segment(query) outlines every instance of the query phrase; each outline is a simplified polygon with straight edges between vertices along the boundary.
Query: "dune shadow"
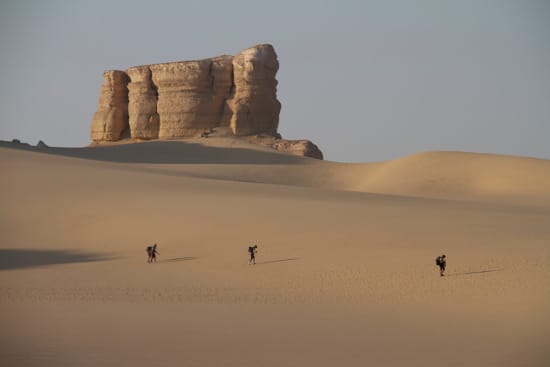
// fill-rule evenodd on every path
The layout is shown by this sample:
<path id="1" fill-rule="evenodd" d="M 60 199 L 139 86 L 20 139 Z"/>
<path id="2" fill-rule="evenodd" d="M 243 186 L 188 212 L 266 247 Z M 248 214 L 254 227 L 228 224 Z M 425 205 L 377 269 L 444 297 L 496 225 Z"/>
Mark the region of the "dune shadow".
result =
<path id="1" fill-rule="evenodd" d="M 258 262 L 256 262 L 256 265 L 269 264 L 281 262 L 292 261 L 297 260 L 302 258 L 299 257 L 293 257 L 295 258 L 290 258 L 274 260 Z"/>
<path id="2" fill-rule="evenodd" d="M 233 147 L 227 148 L 223 147 L 205 146 L 194 142 L 174 141 L 156 141 L 128 144 L 76 148 L 54 147 L 40 148 L 25 144 L 17 144 L 1 141 L 0 147 L 5 147 L 42 153 L 94 160 L 123 163 L 128 163 L 199 164 L 277 164 L 304 163 L 304 157 L 295 156 L 275 151 L 267 151 Z"/>
<path id="3" fill-rule="evenodd" d="M 178 257 L 180 258 L 176 258 L 161 260 L 157 262 L 162 263 L 166 263 L 173 262 L 186 261 L 195 260 L 199 258 L 197 257 Z"/>
<path id="4" fill-rule="evenodd" d="M 21 249 L 0 249 L 0 270 L 8 270 L 37 267 L 41 266 L 88 262 L 107 261 L 115 258 L 106 254 L 64 250 L 43 250 Z"/>
<path id="5" fill-rule="evenodd" d="M 487 273 L 494 272 L 502 271 L 504 269 L 500 268 L 496 268 L 498 269 L 491 269 L 479 271 L 466 272 L 460 273 L 454 273 L 446 274 L 446 276 L 457 276 L 470 275 Z"/>

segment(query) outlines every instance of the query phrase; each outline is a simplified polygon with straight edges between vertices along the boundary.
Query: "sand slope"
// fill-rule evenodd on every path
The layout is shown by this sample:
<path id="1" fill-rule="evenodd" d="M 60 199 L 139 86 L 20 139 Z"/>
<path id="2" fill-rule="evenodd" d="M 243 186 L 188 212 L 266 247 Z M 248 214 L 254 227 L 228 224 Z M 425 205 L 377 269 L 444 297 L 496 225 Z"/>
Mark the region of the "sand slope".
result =
<path id="1" fill-rule="evenodd" d="M 117 144 L 86 148 L 56 148 L 40 149 L 20 145 L 22 149 L 57 155 L 109 162 L 134 164 L 126 165 L 126 169 L 148 170 L 163 174 L 226 180 L 311 187 L 335 190 L 354 191 L 418 197 L 485 201 L 490 200 L 524 202 L 531 204 L 550 205 L 550 160 L 488 154 L 443 151 L 439 152 L 425 152 L 390 161 L 378 163 L 352 164 L 322 161 L 285 154 L 235 138 L 212 138 L 208 139 L 188 139 L 184 141 L 161 141 L 129 144 Z M 0 146 L 14 148 L 12 144 L 4 143 Z"/>
<path id="2" fill-rule="evenodd" d="M 546 199 L 546 204 L 550 203 L 550 161 L 538 159 L 496 155 L 456 152 L 426 152 L 379 164 L 367 171 L 364 180 L 358 184 L 358 188 L 367 191 L 379 192 L 428 197 L 457 198 L 471 198 L 482 199 L 497 198 L 501 200 L 519 200 L 534 199 L 533 203 L 542 198 Z"/>
<path id="3" fill-rule="evenodd" d="M 1 307 L 0 358 L 12 366 L 111 365 L 263 366 L 332 365 L 422 366 L 434 365 L 434 350 L 445 357 L 449 366 L 539 366 L 549 362 L 550 242 L 549 160 L 449 152 L 423 153 L 388 162 L 364 164 L 346 164 L 318 161 L 276 153 L 234 140 L 211 139 L 206 147 L 197 143 L 160 142 L 78 149 L 52 148 L 40 152 L 0 147 L 2 209 L 0 213 L 0 294 Z M 160 262 L 154 265 L 145 264 L 145 246 L 155 241 L 159 244 Z M 442 252 L 449 257 L 448 277 L 439 278 L 433 261 Z M 258 265 L 246 265 L 246 248 L 252 241 L 259 245 Z"/>

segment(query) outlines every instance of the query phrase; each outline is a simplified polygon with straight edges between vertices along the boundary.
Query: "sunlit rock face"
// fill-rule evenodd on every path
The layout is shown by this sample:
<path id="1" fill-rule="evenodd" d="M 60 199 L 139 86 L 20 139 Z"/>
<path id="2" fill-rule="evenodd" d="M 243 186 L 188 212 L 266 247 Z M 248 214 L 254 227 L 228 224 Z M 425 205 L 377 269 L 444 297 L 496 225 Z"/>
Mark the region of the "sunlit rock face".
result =
<path id="1" fill-rule="evenodd" d="M 277 81 L 275 77 L 279 66 L 276 53 L 271 45 L 257 45 L 241 52 L 234 57 L 226 55 L 197 61 L 182 61 L 132 67 L 125 71 L 106 71 L 97 110 L 92 123 L 92 140 L 95 142 L 119 140 L 123 137 L 122 133 L 127 129 L 132 139 L 166 139 L 198 136 L 217 127 L 229 126 L 234 135 L 276 134 L 279 120 L 280 104 L 276 96 Z"/>
<path id="2" fill-rule="evenodd" d="M 196 136 L 207 130 L 221 125 L 226 100 L 229 96 L 232 88 L 232 56 L 222 56 L 216 58 L 194 61 L 188 61 L 151 65 L 153 82 L 158 87 L 158 101 L 157 108 L 160 118 L 159 138 L 174 138 Z"/>
<path id="3" fill-rule="evenodd" d="M 233 64 L 234 94 L 231 98 L 230 103 L 232 114 L 230 127 L 235 135 L 248 135 L 261 133 L 277 134 L 281 105 L 276 96 L 277 82 L 275 77 L 279 67 L 277 56 L 274 49 L 271 45 L 259 45 L 240 52 L 234 57 Z"/>
<path id="4" fill-rule="evenodd" d="M 159 135 L 160 118 L 157 112 L 158 95 L 157 88 L 153 83 L 151 69 L 149 65 L 130 68 L 126 71 L 130 79 L 130 83 L 128 84 L 129 98 L 128 108 L 129 126 L 131 137 L 137 139 L 157 139 Z"/>
<path id="5" fill-rule="evenodd" d="M 103 72 L 103 83 L 100 92 L 97 111 L 94 114 L 91 125 L 91 138 L 94 142 L 103 141 L 116 141 L 121 139 L 128 126 L 128 91 L 127 87 L 129 80 L 128 76 L 124 71 L 112 70 Z"/>
<path id="6" fill-rule="evenodd" d="M 138 140 L 163 139 L 177 139 L 191 137 L 206 137 L 227 132 L 234 136 L 257 136 L 271 137 L 270 146 L 275 149 L 298 155 L 304 155 L 322 159 L 322 153 L 313 143 L 306 141 L 288 141 L 280 138 L 277 132 L 281 105 L 277 98 L 277 84 L 276 75 L 279 68 L 278 57 L 272 45 L 262 44 L 244 50 L 234 56 L 225 55 L 201 60 L 172 62 L 131 67 L 125 71 L 106 71 L 100 93 L 98 107 L 91 124 L 91 138 L 94 143 L 112 142 L 127 138 Z M 263 137 L 257 141 L 267 142 Z"/>

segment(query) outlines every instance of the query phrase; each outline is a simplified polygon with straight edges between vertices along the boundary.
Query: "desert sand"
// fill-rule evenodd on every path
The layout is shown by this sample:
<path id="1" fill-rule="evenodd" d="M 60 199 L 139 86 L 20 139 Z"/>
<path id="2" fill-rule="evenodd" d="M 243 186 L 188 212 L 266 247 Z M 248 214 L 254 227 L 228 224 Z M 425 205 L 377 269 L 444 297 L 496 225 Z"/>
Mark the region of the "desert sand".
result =
<path id="1" fill-rule="evenodd" d="M 550 364 L 550 160 L 459 152 L 425 152 L 386 162 L 358 164 L 337 163 L 289 155 L 228 138 L 111 145 L 91 148 L 33 148 L 3 143 L 0 147 L 1 192 L 0 233 L 0 359 L 5 366 L 539 366 Z M 157 264 L 147 264 L 145 248 L 156 241 L 160 253 Z M 433 260 L 442 253 L 448 256 L 447 275 L 441 278 Z M 256 265 L 247 265 L 247 248 L 251 243 L 259 245 Z"/>

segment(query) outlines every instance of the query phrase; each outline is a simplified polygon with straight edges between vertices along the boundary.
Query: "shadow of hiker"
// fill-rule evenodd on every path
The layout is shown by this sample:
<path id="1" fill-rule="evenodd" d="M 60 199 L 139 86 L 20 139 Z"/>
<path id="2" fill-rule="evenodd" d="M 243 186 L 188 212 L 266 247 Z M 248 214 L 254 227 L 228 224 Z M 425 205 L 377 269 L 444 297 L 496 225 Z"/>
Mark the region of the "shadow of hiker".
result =
<path id="1" fill-rule="evenodd" d="M 302 259 L 300 257 L 296 257 L 294 258 L 280 259 L 276 260 L 264 261 L 260 262 L 256 262 L 256 265 L 267 264 L 282 262 L 298 260 L 298 259 Z"/>
<path id="2" fill-rule="evenodd" d="M 67 250 L 42 250 L 20 249 L 0 249 L 0 270 L 9 270 L 36 267 L 41 266 L 88 262 L 105 261 L 114 259 L 114 257 L 106 254 L 93 253 Z"/>
<path id="3" fill-rule="evenodd" d="M 446 274 L 446 276 L 455 276 L 470 275 L 487 273 L 494 272 L 502 271 L 504 269 L 500 268 L 497 268 L 499 269 L 491 269 L 479 271 L 466 272 L 460 273 L 454 273 Z"/>
<path id="4" fill-rule="evenodd" d="M 175 262 L 184 261 L 195 260 L 199 258 L 197 257 L 182 257 L 178 258 L 168 259 L 157 261 L 160 263 L 171 262 Z"/>

